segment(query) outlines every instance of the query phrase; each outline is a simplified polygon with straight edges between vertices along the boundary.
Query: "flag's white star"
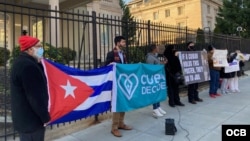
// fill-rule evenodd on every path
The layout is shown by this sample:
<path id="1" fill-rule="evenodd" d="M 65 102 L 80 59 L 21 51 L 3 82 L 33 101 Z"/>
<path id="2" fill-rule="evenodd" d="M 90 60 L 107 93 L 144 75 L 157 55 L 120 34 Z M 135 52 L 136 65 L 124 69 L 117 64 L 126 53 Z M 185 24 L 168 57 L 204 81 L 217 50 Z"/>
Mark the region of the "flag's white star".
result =
<path id="1" fill-rule="evenodd" d="M 71 85 L 69 80 L 67 80 L 67 85 L 65 86 L 66 85 L 61 85 L 62 88 L 65 89 L 65 97 L 64 98 L 68 97 L 70 95 L 74 98 L 75 98 L 74 91 L 74 90 L 78 87 L 74 86 Z"/>

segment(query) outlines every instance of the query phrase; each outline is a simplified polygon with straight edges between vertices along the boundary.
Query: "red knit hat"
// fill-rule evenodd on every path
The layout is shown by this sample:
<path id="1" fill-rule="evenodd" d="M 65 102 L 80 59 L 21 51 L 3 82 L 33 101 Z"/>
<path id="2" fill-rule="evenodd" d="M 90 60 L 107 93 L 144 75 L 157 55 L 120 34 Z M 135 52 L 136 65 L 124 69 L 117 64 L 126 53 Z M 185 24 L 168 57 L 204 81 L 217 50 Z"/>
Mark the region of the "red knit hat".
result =
<path id="1" fill-rule="evenodd" d="M 30 36 L 21 36 L 19 39 L 20 50 L 23 51 L 28 49 L 32 47 L 38 43 L 40 41 L 38 39 Z"/>

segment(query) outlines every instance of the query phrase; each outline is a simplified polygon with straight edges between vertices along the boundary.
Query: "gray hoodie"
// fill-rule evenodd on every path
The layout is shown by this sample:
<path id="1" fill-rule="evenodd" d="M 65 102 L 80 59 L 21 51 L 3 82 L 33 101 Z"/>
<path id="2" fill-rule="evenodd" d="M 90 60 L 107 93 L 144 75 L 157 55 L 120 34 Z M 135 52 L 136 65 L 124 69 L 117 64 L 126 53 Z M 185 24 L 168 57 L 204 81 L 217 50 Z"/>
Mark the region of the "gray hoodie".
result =
<path id="1" fill-rule="evenodd" d="M 146 63 L 151 64 L 161 64 L 160 60 L 156 57 L 158 56 L 152 53 L 148 53 L 146 56 Z"/>

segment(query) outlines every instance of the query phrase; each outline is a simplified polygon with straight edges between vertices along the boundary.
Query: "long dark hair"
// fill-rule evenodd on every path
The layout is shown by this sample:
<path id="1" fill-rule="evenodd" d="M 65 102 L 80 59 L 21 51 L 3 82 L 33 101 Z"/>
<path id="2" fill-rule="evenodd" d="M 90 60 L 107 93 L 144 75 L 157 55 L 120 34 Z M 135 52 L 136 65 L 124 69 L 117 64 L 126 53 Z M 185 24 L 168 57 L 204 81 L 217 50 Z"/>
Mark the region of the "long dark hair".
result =
<path id="1" fill-rule="evenodd" d="M 171 44 L 169 45 L 165 45 L 164 56 L 168 58 L 174 55 L 174 52 L 173 52 L 175 48 L 175 46 Z"/>

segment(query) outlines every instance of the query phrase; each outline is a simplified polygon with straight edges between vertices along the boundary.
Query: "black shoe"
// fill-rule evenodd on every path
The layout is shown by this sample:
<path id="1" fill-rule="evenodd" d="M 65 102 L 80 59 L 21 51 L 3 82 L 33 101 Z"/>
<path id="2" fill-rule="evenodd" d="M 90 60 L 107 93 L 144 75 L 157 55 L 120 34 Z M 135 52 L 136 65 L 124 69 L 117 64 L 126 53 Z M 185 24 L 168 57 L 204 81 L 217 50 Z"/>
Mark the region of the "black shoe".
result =
<path id="1" fill-rule="evenodd" d="M 194 101 L 189 101 L 189 103 L 193 104 L 197 104 L 196 101 L 192 100 Z"/>
<path id="2" fill-rule="evenodd" d="M 195 101 L 199 102 L 203 102 L 203 99 L 199 98 L 196 100 Z"/>
<path id="3" fill-rule="evenodd" d="M 180 103 L 174 105 L 181 106 L 186 106 L 184 104 L 180 102 Z"/>
<path id="4" fill-rule="evenodd" d="M 175 105 L 171 104 L 168 105 L 171 107 L 175 107 Z"/>

